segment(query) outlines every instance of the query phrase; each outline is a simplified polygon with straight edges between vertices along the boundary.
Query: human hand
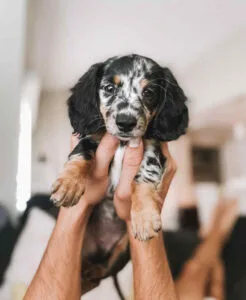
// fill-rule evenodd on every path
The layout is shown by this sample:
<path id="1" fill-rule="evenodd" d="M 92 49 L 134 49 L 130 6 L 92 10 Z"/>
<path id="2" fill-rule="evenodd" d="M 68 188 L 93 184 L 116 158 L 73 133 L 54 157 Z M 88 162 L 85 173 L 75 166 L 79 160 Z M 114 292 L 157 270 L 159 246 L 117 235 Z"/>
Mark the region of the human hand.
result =
<path id="1" fill-rule="evenodd" d="M 92 164 L 85 179 L 85 191 L 82 197 L 81 201 L 89 205 L 94 205 L 101 201 L 106 192 L 108 185 L 108 174 L 109 166 L 113 158 L 119 143 L 118 139 L 112 135 L 107 132 L 102 139 L 96 151 L 95 155 L 93 159 Z M 76 146 L 78 142 L 78 138 L 73 135 L 71 141 L 71 150 Z"/>
<path id="2" fill-rule="evenodd" d="M 124 156 L 123 161 L 120 179 L 118 185 L 114 194 L 114 205 L 119 218 L 126 221 L 130 218 L 131 200 L 133 180 L 139 169 L 139 167 L 143 158 L 143 143 L 141 139 L 139 146 L 134 148 L 127 146 Z"/>
<path id="3" fill-rule="evenodd" d="M 160 207 L 162 210 L 163 203 L 166 197 L 170 186 L 174 176 L 177 170 L 177 166 L 175 161 L 171 155 L 168 147 L 168 143 L 166 142 L 165 142 L 161 144 L 161 148 L 163 156 L 166 158 L 166 167 L 165 172 L 160 185 L 159 186 L 157 190 L 157 196 Z"/>
<path id="4" fill-rule="evenodd" d="M 138 148 L 132 148 L 128 147 L 124 157 L 122 171 L 119 183 L 115 192 L 114 198 L 114 202 L 117 213 L 120 218 L 128 222 L 130 218 L 131 202 L 131 197 L 133 189 L 133 180 L 139 169 L 140 164 L 142 160 L 143 154 L 143 143 L 141 142 Z M 171 183 L 176 171 L 176 164 L 169 151 L 167 143 L 162 143 L 161 147 L 162 153 L 166 158 L 166 169 L 161 183 L 158 188 L 156 192 L 155 198 L 161 210 L 165 198 L 169 189 Z M 143 189 L 143 197 L 145 192 Z M 138 192 L 141 193 L 141 190 Z"/>

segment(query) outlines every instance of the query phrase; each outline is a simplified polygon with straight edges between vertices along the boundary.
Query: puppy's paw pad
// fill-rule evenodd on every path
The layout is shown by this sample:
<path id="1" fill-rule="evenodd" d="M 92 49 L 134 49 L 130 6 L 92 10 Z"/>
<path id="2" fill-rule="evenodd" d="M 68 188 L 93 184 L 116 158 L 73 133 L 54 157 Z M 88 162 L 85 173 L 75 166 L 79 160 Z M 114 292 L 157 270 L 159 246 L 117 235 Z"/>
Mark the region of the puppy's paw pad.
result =
<path id="1" fill-rule="evenodd" d="M 157 236 L 162 227 L 161 221 L 161 217 L 159 211 L 155 210 L 151 210 L 145 209 L 144 210 L 136 211 L 131 211 L 132 229 L 134 235 L 137 239 L 141 241 L 145 241 Z"/>
<path id="2" fill-rule="evenodd" d="M 83 179 L 79 180 L 78 178 L 75 178 L 64 175 L 64 176 L 59 177 L 52 186 L 51 199 L 54 205 L 58 207 L 63 206 L 68 207 L 77 204 L 80 198 L 83 194 L 84 192 L 84 188 Z"/>

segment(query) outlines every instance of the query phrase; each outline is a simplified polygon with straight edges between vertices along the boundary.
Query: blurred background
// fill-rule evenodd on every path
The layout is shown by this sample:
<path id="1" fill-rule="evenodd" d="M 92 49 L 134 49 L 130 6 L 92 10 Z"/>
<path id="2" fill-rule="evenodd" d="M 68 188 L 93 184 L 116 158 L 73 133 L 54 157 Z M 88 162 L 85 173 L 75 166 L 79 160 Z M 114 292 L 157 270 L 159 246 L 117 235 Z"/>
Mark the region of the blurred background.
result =
<path id="1" fill-rule="evenodd" d="M 0 141 L 1 146 L 0 167 L 0 228 L 4 228 L 2 235 L 10 244 L 1 242 L 0 254 L 5 255 L 1 263 L 2 275 L 4 279 L 5 270 L 15 263 L 9 257 L 15 245 L 19 218 L 25 210 L 27 201 L 35 194 L 48 195 L 52 183 L 62 168 L 69 152 L 69 141 L 72 130 L 67 115 L 66 100 L 69 94 L 69 90 L 80 76 L 94 63 L 115 55 L 135 53 L 150 57 L 162 65 L 171 68 L 189 98 L 190 118 L 189 134 L 170 144 L 171 151 L 178 165 L 178 170 L 166 201 L 163 213 L 164 230 L 177 230 L 180 225 L 180 209 L 197 207 L 199 219 L 202 224 L 208 222 L 218 197 L 221 193 L 235 197 L 239 200 L 239 213 L 246 216 L 246 22 L 246 0 L 131 0 L 120 1 L 106 0 L 102 1 L 92 0 L 0 0 Z M 16 261 L 21 264 L 12 268 L 7 277 L 10 283 L 3 293 L 2 299 L 19 299 L 16 294 L 25 289 L 41 256 L 54 222 L 47 217 L 47 228 L 41 232 L 40 228 L 46 223 L 35 216 L 36 225 L 31 226 L 20 254 L 14 252 Z M 118 299 L 110 280 L 103 283 L 98 290 L 86 295 L 84 299 L 94 299 L 100 293 L 100 299 Z M 128 264 L 120 278 L 127 291 L 131 289 L 131 268 Z M 41 246 L 37 249 L 31 248 L 37 261 L 26 263 L 30 240 Z M 11 228 L 6 234 L 6 224 Z"/>

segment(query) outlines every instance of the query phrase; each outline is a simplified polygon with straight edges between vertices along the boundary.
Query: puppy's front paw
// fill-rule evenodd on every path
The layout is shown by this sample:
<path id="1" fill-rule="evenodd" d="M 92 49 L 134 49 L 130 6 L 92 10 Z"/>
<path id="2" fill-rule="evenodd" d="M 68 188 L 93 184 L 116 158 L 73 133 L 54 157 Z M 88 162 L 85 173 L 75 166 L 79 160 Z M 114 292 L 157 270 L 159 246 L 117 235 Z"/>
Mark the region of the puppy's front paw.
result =
<path id="1" fill-rule="evenodd" d="M 52 190 L 51 199 L 54 204 L 58 207 L 63 206 L 67 207 L 70 206 L 77 204 L 80 198 L 83 194 L 85 188 L 83 183 L 83 179 L 81 177 L 80 182 L 77 178 L 76 180 L 70 177 L 66 176 L 66 173 L 65 176 L 60 176 L 55 182 L 52 186 Z"/>
<path id="2" fill-rule="evenodd" d="M 68 161 L 65 166 L 64 170 L 59 177 L 52 186 L 51 197 L 51 201 L 53 201 L 54 205 L 59 206 L 57 207 L 63 206 L 67 207 L 68 206 L 72 206 L 78 203 L 80 198 L 83 194 L 85 189 L 85 180 L 86 164 L 84 160 L 80 159 L 73 159 L 75 160 Z"/>
<path id="3" fill-rule="evenodd" d="M 162 227 L 161 218 L 159 210 L 154 208 L 155 207 L 144 207 L 143 209 L 139 210 L 138 211 L 133 209 L 131 210 L 131 214 L 132 230 L 134 235 L 137 239 L 141 241 L 145 241 L 157 236 Z"/>

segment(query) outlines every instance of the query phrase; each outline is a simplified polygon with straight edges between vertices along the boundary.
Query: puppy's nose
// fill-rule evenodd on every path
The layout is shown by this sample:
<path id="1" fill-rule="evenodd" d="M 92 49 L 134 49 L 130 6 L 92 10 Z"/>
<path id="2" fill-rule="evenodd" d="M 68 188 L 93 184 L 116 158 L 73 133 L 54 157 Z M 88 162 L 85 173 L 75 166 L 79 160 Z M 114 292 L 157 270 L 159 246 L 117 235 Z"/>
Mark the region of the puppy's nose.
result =
<path id="1" fill-rule="evenodd" d="M 116 118 L 116 123 L 118 127 L 121 131 L 128 132 L 132 130 L 137 123 L 137 119 L 133 116 L 124 114 L 118 114 Z"/>

